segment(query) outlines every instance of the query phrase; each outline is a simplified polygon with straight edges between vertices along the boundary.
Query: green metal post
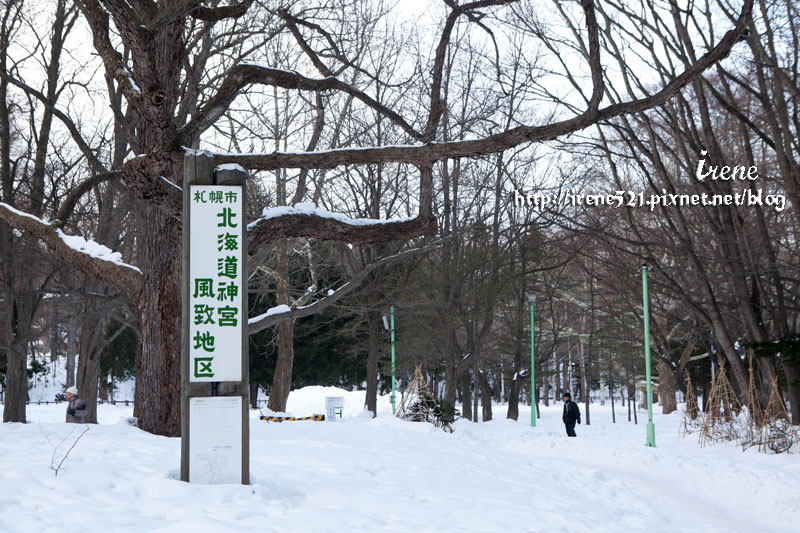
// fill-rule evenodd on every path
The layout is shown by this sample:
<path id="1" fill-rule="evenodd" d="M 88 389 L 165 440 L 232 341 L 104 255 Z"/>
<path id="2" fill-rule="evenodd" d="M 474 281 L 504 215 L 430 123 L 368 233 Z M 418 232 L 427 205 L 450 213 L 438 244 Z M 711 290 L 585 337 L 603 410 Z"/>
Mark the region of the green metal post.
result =
<path id="1" fill-rule="evenodd" d="M 642 265 L 643 298 L 644 324 L 645 363 L 646 369 L 646 383 L 647 399 L 648 415 L 646 446 L 655 447 L 655 431 L 653 422 L 652 401 L 651 372 L 650 344 L 649 323 L 649 303 L 647 273 L 647 265 Z"/>
<path id="2" fill-rule="evenodd" d="M 392 410 L 394 416 L 396 408 L 395 399 L 395 337 L 394 314 L 394 310 L 393 305 L 390 309 L 390 317 L 391 345 L 391 369 L 392 389 L 391 396 Z"/>
<path id="3" fill-rule="evenodd" d="M 531 427 L 536 427 L 536 406 L 535 387 L 534 342 L 534 301 L 530 301 L 531 331 Z"/>

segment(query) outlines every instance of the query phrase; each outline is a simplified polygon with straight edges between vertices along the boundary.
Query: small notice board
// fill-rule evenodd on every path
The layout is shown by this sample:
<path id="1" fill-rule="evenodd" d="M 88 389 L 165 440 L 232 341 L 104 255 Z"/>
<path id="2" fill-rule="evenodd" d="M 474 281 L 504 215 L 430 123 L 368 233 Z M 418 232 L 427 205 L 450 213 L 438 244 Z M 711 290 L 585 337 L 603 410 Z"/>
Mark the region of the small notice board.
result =
<path id="1" fill-rule="evenodd" d="M 242 483 L 242 397 L 198 397 L 190 399 L 190 416 L 191 420 L 190 433 L 189 474 L 191 483 L 221 484 L 230 483 Z"/>

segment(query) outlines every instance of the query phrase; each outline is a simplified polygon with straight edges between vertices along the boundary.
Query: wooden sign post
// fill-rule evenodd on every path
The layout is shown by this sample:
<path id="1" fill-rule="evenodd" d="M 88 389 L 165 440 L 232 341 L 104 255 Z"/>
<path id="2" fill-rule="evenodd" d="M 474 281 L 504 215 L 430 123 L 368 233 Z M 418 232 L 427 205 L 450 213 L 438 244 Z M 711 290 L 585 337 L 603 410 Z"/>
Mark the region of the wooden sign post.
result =
<path id="1" fill-rule="evenodd" d="M 239 165 L 226 165 L 215 168 L 212 154 L 199 151 L 187 151 L 184 161 L 183 211 L 183 305 L 182 309 L 181 480 L 195 483 L 234 483 L 249 484 L 248 368 L 246 206 L 246 172 Z"/>

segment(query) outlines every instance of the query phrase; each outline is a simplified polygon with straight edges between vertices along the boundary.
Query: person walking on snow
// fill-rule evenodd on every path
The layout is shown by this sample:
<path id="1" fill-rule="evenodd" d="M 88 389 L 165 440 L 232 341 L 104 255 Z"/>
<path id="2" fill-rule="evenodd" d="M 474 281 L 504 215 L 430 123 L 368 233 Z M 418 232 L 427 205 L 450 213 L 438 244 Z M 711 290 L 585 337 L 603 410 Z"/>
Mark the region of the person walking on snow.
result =
<path id="1" fill-rule="evenodd" d="M 66 398 L 68 402 L 68 406 L 66 416 L 66 423 L 83 423 L 88 413 L 88 408 L 83 400 L 77 396 L 77 388 L 73 386 L 66 389 Z"/>
<path id="2" fill-rule="evenodd" d="M 562 417 L 562 419 L 565 425 L 567 434 L 570 437 L 576 437 L 575 426 L 576 420 L 579 425 L 581 416 L 578 404 L 571 400 L 571 396 L 569 392 L 565 392 L 563 396 L 564 406 Z"/>

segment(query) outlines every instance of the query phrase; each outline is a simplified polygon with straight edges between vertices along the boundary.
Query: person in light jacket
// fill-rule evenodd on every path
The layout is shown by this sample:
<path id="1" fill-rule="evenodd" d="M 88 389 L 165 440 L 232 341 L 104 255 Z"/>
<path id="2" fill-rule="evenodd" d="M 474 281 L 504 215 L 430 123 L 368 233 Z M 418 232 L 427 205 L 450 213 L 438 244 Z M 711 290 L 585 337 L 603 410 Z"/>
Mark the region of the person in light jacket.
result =
<path id="1" fill-rule="evenodd" d="M 576 437 L 575 428 L 576 421 L 580 425 L 581 414 L 577 403 L 576 403 L 571 400 L 571 396 L 569 392 L 565 392 L 563 396 L 564 406 L 562 417 L 568 437 Z"/>
<path id="2" fill-rule="evenodd" d="M 84 401 L 77 396 L 77 388 L 73 386 L 66 389 L 66 398 L 68 402 L 68 406 L 66 416 L 66 423 L 84 423 L 85 419 L 88 413 L 88 408 Z"/>

